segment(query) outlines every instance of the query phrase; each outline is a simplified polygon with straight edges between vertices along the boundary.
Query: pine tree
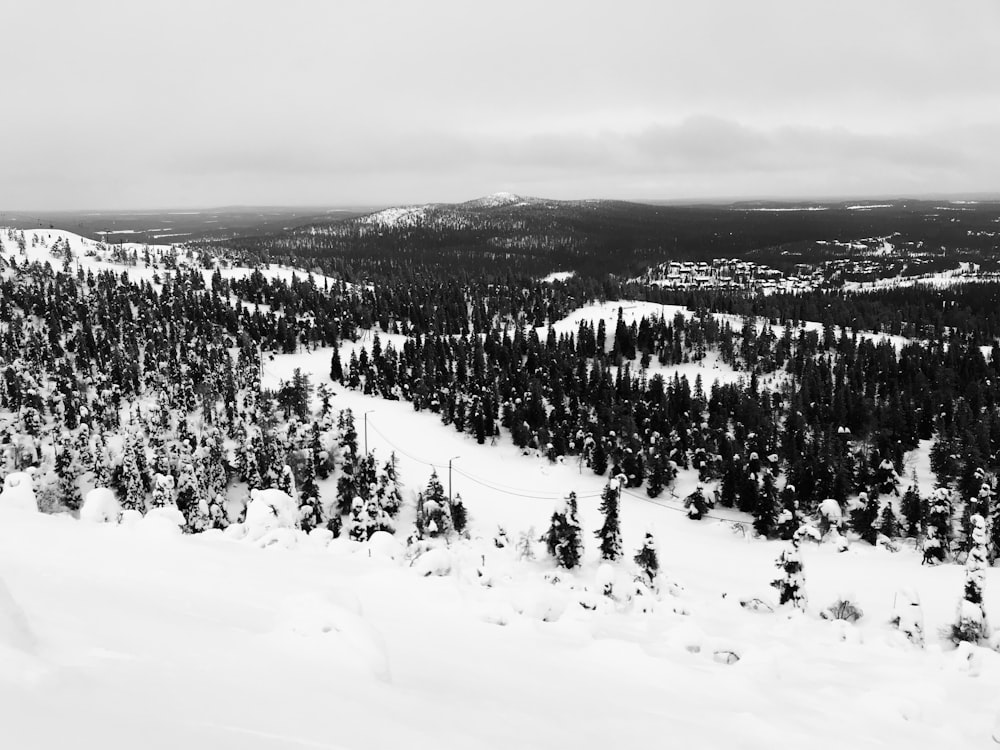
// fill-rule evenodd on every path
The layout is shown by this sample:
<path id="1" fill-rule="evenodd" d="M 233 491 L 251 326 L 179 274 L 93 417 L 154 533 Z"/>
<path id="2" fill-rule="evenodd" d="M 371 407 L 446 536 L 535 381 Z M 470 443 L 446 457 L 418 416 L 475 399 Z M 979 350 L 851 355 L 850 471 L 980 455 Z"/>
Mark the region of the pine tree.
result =
<path id="1" fill-rule="evenodd" d="M 983 605 L 983 590 L 985 582 L 985 570 L 988 565 L 987 554 L 988 539 L 985 519 L 976 513 L 972 518 L 972 544 L 965 564 L 965 585 L 963 598 L 959 604 L 956 622 L 952 625 L 951 636 L 955 642 L 966 641 L 978 644 L 990 636 L 990 629 Z"/>
<path id="2" fill-rule="evenodd" d="M 779 516 L 781 511 L 779 498 L 773 475 L 770 471 L 763 471 L 760 490 L 754 514 L 753 527 L 759 536 L 770 537 L 776 532 Z"/>
<path id="3" fill-rule="evenodd" d="M 435 470 L 433 471 L 424 492 L 418 496 L 417 529 L 421 538 L 428 537 L 449 536 L 453 530 L 453 527 L 448 500 Z"/>
<path id="4" fill-rule="evenodd" d="M 923 553 L 923 562 L 933 564 L 946 561 L 949 555 L 951 537 L 952 511 L 951 491 L 946 487 L 939 487 L 934 490 L 929 507 Z"/>
<path id="5" fill-rule="evenodd" d="M 301 489 L 299 496 L 299 519 L 300 527 L 308 533 L 322 524 L 322 512 L 318 486 L 316 482 L 315 468 L 311 453 L 307 453 L 304 465 Z M 293 484 L 290 492 L 286 491 L 291 497 L 295 497 Z"/>
<path id="6" fill-rule="evenodd" d="M 168 474 L 155 473 L 153 480 L 153 490 L 149 504 L 150 508 L 162 508 L 174 505 L 174 499 L 173 495 L 174 485 L 174 477 Z"/>
<path id="7" fill-rule="evenodd" d="M 145 492 L 137 458 L 138 450 L 135 435 L 129 431 L 126 436 L 122 467 L 122 476 L 124 487 L 123 497 L 119 498 L 122 511 L 137 511 L 141 513 L 145 513 Z"/>
<path id="8" fill-rule="evenodd" d="M 582 533 L 577 517 L 576 494 L 571 492 L 564 502 L 553 513 L 549 528 L 543 538 L 549 555 L 553 557 L 559 566 L 568 569 L 573 569 L 579 565 L 582 557 L 583 549 Z"/>
<path id="9" fill-rule="evenodd" d="M 185 518 L 185 531 L 191 533 L 203 530 L 209 526 L 208 509 L 208 504 L 197 476 L 194 460 L 190 448 L 187 444 L 183 444 L 179 464 L 179 478 L 177 484 L 177 498 L 176 503 L 178 508 Z"/>
<path id="10" fill-rule="evenodd" d="M 290 466 L 286 463 L 281 466 L 280 474 L 277 481 L 277 488 L 286 494 L 293 498 L 297 495 L 294 474 Z"/>
<path id="11" fill-rule="evenodd" d="M 378 492 L 381 505 L 390 518 L 395 518 L 402 506 L 402 497 L 398 477 L 398 461 L 393 451 L 388 461 L 383 466 L 382 472 L 378 479 Z"/>
<path id="12" fill-rule="evenodd" d="M 916 477 L 901 498 L 900 508 L 905 524 L 905 534 L 910 537 L 916 537 L 922 534 L 926 513 L 926 505 L 917 488 Z"/>
<path id="13" fill-rule="evenodd" d="M 96 431 L 96 436 L 94 449 L 92 453 L 92 465 L 93 479 L 95 487 L 108 487 L 110 480 L 110 473 L 108 465 L 108 458 L 106 444 L 103 431 L 99 427 Z"/>
<path id="14" fill-rule="evenodd" d="M 461 534 L 465 531 L 467 523 L 467 512 L 460 494 L 456 494 L 451 505 L 451 516 L 454 529 L 456 533 Z"/>
<path id="15" fill-rule="evenodd" d="M 791 604 L 795 608 L 804 610 L 806 606 L 806 594 L 804 588 L 804 570 L 801 558 L 798 542 L 793 540 L 790 546 L 781 553 L 775 564 L 783 574 L 771 582 L 771 586 L 777 589 L 779 596 L 779 605 Z"/>
<path id="16" fill-rule="evenodd" d="M 688 517 L 693 520 L 700 520 L 709 508 L 709 504 L 705 496 L 704 489 L 699 485 L 692 493 L 685 498 L 684 502 L 684 506 L 687 510 Z"/>
<path id="17" fill-rule="evenodd" d="M 82 496 L 78 482 L 78 466 L 72 451 L 67 442 L 56 447 L 55 470 L 58 480 L 57 494 L 59 503 L 69 511 L 78 511 L 82 504 Z"/>
<path id="18" fill-rule="evenodd" d="M 858 501 L 857 507 L 851 511 L 851 524 L 854 531 L 865 541 L 872 545 L 876 544 L 878 535 L 878 525 L 880 505 L 877 495 L 869 496 L 867 492 L 861 492 Z"/>
<path id="19" fill-rule="evenodd" d="M 659 564 L 657 551 L 654 537 L 651 530 L 646 530 L 645 537 L 643 545 L 634 557 L 634 561 L 639 568 L 642 582 L 652 590 L 657 591 L 657 581 L 659 570 Z"/>
<path id="20" fill-rule="evenodd" d="M 355 541 L 367 541 L 373 531 L 372 524 L 372 520 L 368 513 L 366 503 L 364 499 L 358 496 L 353 499 L 350 514 L 349 538 Z M 430 534 L 435 537 L 438 534 Z"/>
<path id="21" fill-rule="evenodd" d="M 619 509 L 620 505 L 619 490 L 609 482 L 602 493 L 599 510 L 603 514 L 604 520 L 601 528 L 594 534 L 600 541 L 600 550 L 602 559 L 614 562 L 622 556 L 622 543 L 619 518 Z"/>

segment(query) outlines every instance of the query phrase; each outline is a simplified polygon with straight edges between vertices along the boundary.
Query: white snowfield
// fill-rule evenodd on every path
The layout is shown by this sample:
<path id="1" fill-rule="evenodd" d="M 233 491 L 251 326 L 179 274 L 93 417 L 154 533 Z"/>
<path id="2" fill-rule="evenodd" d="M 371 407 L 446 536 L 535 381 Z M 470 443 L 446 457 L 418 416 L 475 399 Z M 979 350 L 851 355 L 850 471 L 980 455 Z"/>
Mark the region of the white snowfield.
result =
<path id="1" fill-rule="evenodd" d="M 176 253 L 181 263 L 191 262 L 191 252 L 183 247 L 169 244 L 116 243 L 112 245 L 95 241 L 67 231 L 54 229 L 12 229 L 0 226 L 0 258 L 15 258 L 19 265 L 25 262 L 48 262 L 55 268 L 62 268 L 63 260 L 52 253 L 53 244 L 68 242 L 73 255 L 71 266 L 75 270 L 78 264 L 85 272 L 89 270 L 96 274 L 106 270 L 120 275 L 123 271 L 132 282 L 151 281 L 158 275 L 162 278 L 165 271 L 161 258 Z M 290 281 L 293 275 L 303 281 L 310 275 L 308 271 L 269 263 L 259 269 L 264 278 Z M 243 278 L 252 274 L 254 269 L 246 267 L 223 267 L 218 270 L 224 279 Z M 116 247 L 130 253 L 134 251 L 139 259 L 136 265 L 130 265 L 113 260 L 113 251 Z M 340 283 L 338 279 L 320 274 L 311 274 L 317 286 Z M 210 284 L 214 269 L 202 269 L 206 284 Z M 149 251 L 153 264 L 147 265 L 144 261 L 144 254 Z M 17 241 L 23 236 L 25 248 L 22 254 Z"/>
<path id="2" fill-rule="evenodd" d="M 542 496 L 519 499 L 454 476 L 470 511 L 474 539 L 430 552 L 411 566 L 384 534 L 363 545 L 314 536 L 267 549 L 217 533 L 194 536 L 164 533 L 144 520 L 125 527 L 43 515 L 25 509 L 30 483 L 20 481 L 0 495 L 0 708 L 2 746 L 27 750 L 84 746 L 112 750 L 141 748 L 476 748 L 631 747 L 655 741 L 684 748 L 880 748 L 986 747 L 1000 684 L 1000 655 L 982 648 L 949 651 L 935 633 L 955 615 L 964 577 L 960 566 L 922 567 L 911 549 L 894 554 L 859 543 L 839 555 L 830 544 L 803 548 L 810 609 L 805 616 L 749 611 L 738 604 L 742 597 L 774 598 L 768 586 L 781 543 L 749 541 L 725 524 L 700 521 L 627 495 L 621 512 L 626 550 L 634 554 L 647 527 L 656 533 L 663 572 L 660 597 L 639 606 L 616 604 L 599 593 L 606 581 L 631 581 L 630 562 L 602 568 L 589 533 L 584 568 L 547 580 L 555 570 L 536 543 L 537 561 L 518 562 L 512 543 L 530 525 L 540 534 L 555 503 L 543 497 L 576 488 L 583 496 L 600 488 L 601 479 L 519 454 L 511 445 L 481 446 L 406 405 L 340 392 L 335 401 L 368 416 L 408 454 L 444 461 L 453 454 L 470 475 Z M 922 601 L 928 647 L 920 651 L 888 625 L 899 588 L 917 592 Z M 821 620 L 817 614 L 845 591 L 866 611 L 858 625 Z M 429 468 L 401 454 L 401 473 L 409 489 L 424 484 Z M 986 589 L 988 615 L 997 622 L 1000 578 L 990 569 Z M 581 498 L 581 520 L 587 532 L 598 526 L 597 498 Z M 383 457 L 391 446 L 369 424 L 369 445 Z M 491 538 L 502 519 L 512 544 L 499 550 Z"/>

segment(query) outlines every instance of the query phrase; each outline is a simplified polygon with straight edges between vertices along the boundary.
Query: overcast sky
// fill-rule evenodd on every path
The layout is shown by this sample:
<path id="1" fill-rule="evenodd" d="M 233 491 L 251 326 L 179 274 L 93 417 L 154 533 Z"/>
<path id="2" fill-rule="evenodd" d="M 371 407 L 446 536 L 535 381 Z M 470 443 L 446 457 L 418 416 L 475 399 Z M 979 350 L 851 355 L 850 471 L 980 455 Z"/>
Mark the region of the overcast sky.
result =
<path id="1" fill-rule="evenodd" d="M 377 0 L 103 1 L 14 0 L 4 4 L 0 54 L 0 209 L 204 207 L 241 204 L 332 205 L 461 200 L 501 190 L 555 198 L 606 197 L 657 199 L 909 195 L 1000 190 L 1000 3 L 996 0 L 762 0 L 542 1 Z"/>

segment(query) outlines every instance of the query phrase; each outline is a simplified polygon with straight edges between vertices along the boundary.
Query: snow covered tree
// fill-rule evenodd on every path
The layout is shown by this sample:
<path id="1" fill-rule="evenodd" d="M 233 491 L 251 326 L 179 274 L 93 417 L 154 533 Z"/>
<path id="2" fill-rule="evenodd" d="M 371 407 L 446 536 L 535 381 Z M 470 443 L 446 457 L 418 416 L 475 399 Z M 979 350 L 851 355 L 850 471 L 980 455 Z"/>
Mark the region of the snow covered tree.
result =
<path id="1" fill-rule="evenodd" d="M 571 493 L 553 513 L 549 528 L 543 538 L 548 552 L 556 561 L 559 566 L 568 569 L 573 569 L 579 565 L 583 554 L 583 544 L 582 533 L 577 516 L 577 503 L 575 493 Z"/>
<path id="2" fill-rule="evenodd" d="M 454 529 L 456 533 L 461 534 L 465 531 L 468 517 L 467 512 L 460 494 L 456 494 L 451 505 L 451 516 Z"/>
<path id="3" fill-rule="evenodd" d="M 779 605 L 791 604 L 795 608 L 804 610 L 807 600 L 804 588 L 804 570 L 798 543 L 797 541 L 793 541 L 788 548 L 782 551 L 776 562 L 776 566 L 781 572 L 781 576 L 771 581 L 771 586 L 777 589 L 779 597 Z"/>
<path id="4" fill-rule="evenodd" d="M 319 490 L 316 480 L 314 463 L 311 453 L 307 453 L 303 471 L 301 490 L 299 496 L 299 519 L 300 527 L 308 533 L 322 524 L 322 511 L 319 496 Z M 283 490 L 292 497 L 296 497 L 294 493 L 295 488 L 293 481 L 291 491 Z"/>
<path id="5" fill-rule="evenodd" d="M 983 604 L 983 590 L 985 582 L 985 570 L 988 565 L 987 554 L 988 539 L 985 518 L 976 513 L 972 518 L 972 545 L 966 561 L 964 595 L 959 604 L 956 621 L 951 627 L 951 637 L 956 643 L 963 641 L 980 643 L 990 636 L 990 630 Z"/>
<path id="6" fill-rule="evenodd" d="M 657 579 L 659 571 L 659 563 L 656 545 L 652 531 L 646 530 L 643 546 L 639 550 L 633 559 L 635 563 L 639 568 L 642 582 L 654 592 L 657 588 Z"/>
<path id="7" fill-rule="evenodd" d="M 366 501 L 359 496 L 354 498 L 352 503 L 350 515 L 349 536 L 352 540 L 361 542 L 367 541 L 371 534 L 374 530 L 372 522 L 367 509 Z M 436 536 L 436 533 L 429 535 Z"/>
<path id="8" fill-rule="evenodd" d="M 917 487 L 916 476 L 904 493 L 900 503 L 900 510 L 905 523 L 904 528 L 906 536 L 916 537 L 923 533 L 923 528 L 926 515 L 926 503 L 921 496 Z"/>
<path id="9" fill-rule="evenodd" d="M 108 457 L 106 443 L 103 430 L 98 428 L 96 431 L 95 444 L 92 454 L 92 459 L 91 470 L 93 474 L 93 480 L 95 487 L 108 487 L 110 482 L 110 472 L 108 464 Z"/>
<path id="10" fill-rule="evenodd" d="M 402 506 L 402 498 L 398 476 L 398 461 L 394 451 L 384 465 L 378 479 L 377 493 L 380 499 L 380 503 L 385 512 L 389 514 L 390 518 L 395 518 Z"/>
<path id="11" fill-rule="evenodd" d="M 769 471 L 762 471 L 757 503 L 753 511 L 754 520 L 753 527 L 759 536 L 770 537 L 776 532 L 779 516 L 782 510 L 778 492 L 774 480 L 773 474 Z"/>
<path id="12" fill-rule="evenodd" d="M 185 444 L 182 448 L 182 452 L 179 461 L 179 476 L 177 484 L 177 496 L 176 503 L 178 508 L 185 518 L 185 531 L 191 533 L 203 530 L 208 527 L 209 523 L 208 503 L 196 473 L 195 463 L 189 447 Z"/>
<path id="13" fill-rule="evenodd" d="M 153 491 L 149 501 L 150 508 L 162 508 L 174 505 L 174 479 L 172 475 L 156 472 L 153 478 Z"/>
<path id="14" fill-rule="evenodd" d="M 287 463 L 282 465 L 280 473 L 277 482 L 277 489 L 294 498 L 297 494 L 295 480 L 293 472 L 290 466 Z"/>
<path id="15" fill-rule="evenodd" d="M 951 491 L 946 487 L 937 487 L 931 497 L 926 526 L 926 537 L 924 541 L 923 562 L 933 564 L 943 562 L 948 559 L 952 534 L 952 517 L 953 509 Z"/>
<path id="16" fill-rule="evenodd" d="M 851 512 L 851 524 L 854 531 L 865 541 L 873 545 L 877 543 L 880 503 L 877 495 L 873 494 L 869 496 L 867 492 L 861 492 L 857 501 L 857 505 Z"/>
<path id="17" fill-rule="evenodd" d="M 66 510 L 77 511 L 82 504 L 82 495 L 78 484 L 79 468 L 72 451 L 67 441 L 56 446 L 55 471 L 57 478 L 57 489 L 58 501 Z"/>
<path id="18" fill-rule="evenodd" d="M 122 477 L 124 488 L 123 496 L 119 498 L 122 511 L 137 511 L 141 513 L 145 513 L 145 492 L 139 466 L 138 455 L 139 450 L 134 432 L 129 431 L 126 436 L 122 466 Z"/>
<path id="19" fill-rule="evenodd" d="M 684 506 L 687 510 L 688 517 L 693 520 L 700 520 L 708 510 L 710 506 L 704 492 L 703 487 L 699 485 L 695 490 L 684 499 Z"/>
<path id="20" fill-rule="evenodd" d="M 448 536 L 453 530 L 449 504 L 437 475 L 433 470 L 426 489 L 418 495 L 418 502 L 416 524 L 418 534 L 421 538 L 428 537 Z"/>
<path id="21" fill-rule="evenodd" d="M 619 518 L 620 498 L 619 488 L 613 487 L 609 481 L 602 492 L 599 510 L 603 514 L 604 520 L 601 528 L 595 532 L 595 536 L 600 540 L 600 550 L 602 559 L 614 562 L 622 556 L 622 543 Z"/>

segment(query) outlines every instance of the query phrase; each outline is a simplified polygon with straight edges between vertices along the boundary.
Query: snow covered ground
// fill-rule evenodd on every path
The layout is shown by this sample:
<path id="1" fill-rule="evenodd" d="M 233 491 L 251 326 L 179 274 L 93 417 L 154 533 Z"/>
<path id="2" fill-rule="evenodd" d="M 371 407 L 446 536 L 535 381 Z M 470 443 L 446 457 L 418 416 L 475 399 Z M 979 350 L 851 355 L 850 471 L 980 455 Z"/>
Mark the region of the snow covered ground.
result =
<path id="1" fill-rule="evenodd" d="M 962 586 L 960 566 L 923 567 L 914 551 L 889 552 L 859 543 L 839 554 L 829 545 L 804 548 L 809 609 L 805 617 L 747 611 L 739 598 L 767 597 L 781 543 L 749 540 L 726 523 L 688 520 L 668 497 L 662 506 L 627 494 L 622 510 L 625 547 L 634 552 L 647 527 L 656 533 L 666 581 L 652 612 L 619 610 L 596 594 L 596 541 L 589 537 L 585 567 L 553 584 L 544 577 L 555 571 L 536 544 L 537 561 L 518 561 L 512 547 L 495 547 L 496 524 L 503 523 L 512 541 L 531 525 L 540 534 L 558 495 L 575 488 L 581 495 L 581 520 L 586 530 L 596 529 L 598 477 L 520 454 L 512 445 L 482 446 L 407 405 L 339 391 L 334 404 L 369 414 L 369 445 L 381 456 L 400 450 L 402 479 L 410 490 L 423 486 L 431 467 L 459 454 L 453 481 L 470 510 L 473 541 L 454 543 L 431 564 L 408 565 L 395 543 L 362 545 L 314 537 L 266 549 L 219 534 L 182 536 L 156 520 L 123 527 L 29 513 L 18 506 L 29 485 L 23 480 L 0 495 L 0 702 L 2 746 L 28 750 L 78 745 L 120 748 L 628 747 L 667 737 L 671 746 L 697 748 L 963 747 L 987 747 L 1000 685 L 1000 655 L 984 649 L 950 651 L 935 633 L 952 619 Z M 887 624 L 900 588 L 915 589 L 923 600 L 928 647 L 919 651 Z M 823 621 L 817 613 L 845 591 L 866 611 L 858 625 Z M 991 568 L 986 589 L 988 613 L 999 622 L 1000 576 Z M 303 362 L 302 355 L 281 358 L 265 370 L 266 381 Z"/>
<path id="2" fill-rule="evenodd" d="M 291 533 L 267 548 L 233 533 L 184 536 L 161 517 L 123 526 L 34 513 L 27 474 L 9 475 L 0 496 L 0 749 L 38 750 L 64 747 L 274 750 L 286 748 L 619 748 L 658 743 L 681 748 L 987 748 L 1000 700 L 1000 654 L 981 648 L 952 649 L 938 633 L 954 619 L 964 580 L 960 566 L 926 567 L 910 547 L 894 553 L 858 542 L 842 553 L 829 544 L 804 546 L 807 614 L 753 612 L 739 605 L 748 596 L 774 601 L 775 560 L 784 544 L 751 539 L 739 514 L 718 509 L 702 522 L 689 521 L 679 501 L 698 484 L 693 472 L 682 472 L 674 488 L 653 502 L 640 491 L 627 491 L 621 513 L 626 560 L 614 568 L 620 584 L 632 579 L 631 559 L 648 528 L 656 534 L 663 573 L 660 596 L 652 601 L 617 604 L 599 594 L 598 495 L 604 482 L 574 461 L 556 464 L 522 453 L 507 439 L 483 446 L 408 405 L 337 388 L 332 406 L 355 411 L 359 440 L 383 460 L 396 450 L 408 505 L 435 468 L 445 487 L 464 497 L 473 538 L 409 561 L 402 551 L 406 527 L 392 540 L 380 535 L 366 544 Z M 556 571 L 537 542 L 534 560 L 520 560 L 514 546 L 522 532 L 541 535 L 557 502 L 570 490 L 578 492 L 588 551 L 579 571 Z M 315 383 L 328 382 L 331 349 L 265 359 L 262 385 L 272 388 L 300 367 Z M 611 336 L 619 305 L 629 321 L 654 312 L 671 317 L 685 309 L 630 301 L 584 307 L 554 327 L 574 333 L 581 319 L 605 319 Z M 903 588 L 916 591 L 922 600 L 927 647 L 919 650 L 888 624 Z M 858 624 L 824 621 L 818 614 L 843 595 L 865 610 Z M 1000 572 L 987 570 L 985 610 L 1000 623 Z M 742 376 L 717 361 L 659 369 L 709 372 L 719 379 Z M 926 444 L 908 456 L 904 486 L 912 466 L 923 483 L 930 477 Z M 494 541 L 501 525 L 511 543 L 501 549 Z"/>

